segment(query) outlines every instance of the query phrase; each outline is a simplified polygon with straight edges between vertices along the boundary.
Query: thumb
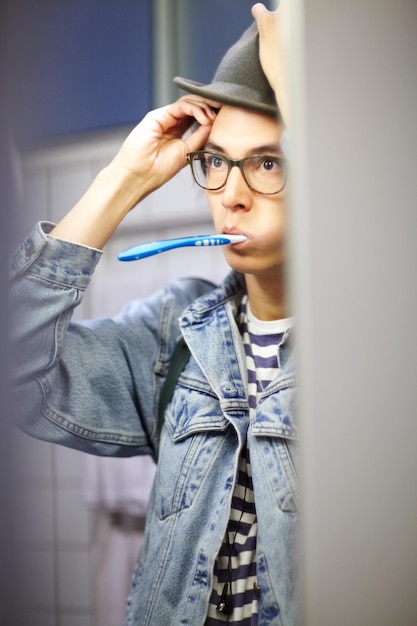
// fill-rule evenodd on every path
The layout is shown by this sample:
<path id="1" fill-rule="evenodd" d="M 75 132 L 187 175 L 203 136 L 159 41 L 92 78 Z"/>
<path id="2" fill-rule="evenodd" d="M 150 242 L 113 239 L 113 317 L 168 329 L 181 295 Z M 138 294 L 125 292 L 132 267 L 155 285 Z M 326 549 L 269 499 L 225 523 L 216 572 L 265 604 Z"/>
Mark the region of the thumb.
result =
<path id="1" fill-rule="evenodd" d="M 203 148 L 207 140 L 211 130 L 212 124 L 208 124 L 206 125 L 201 125 L 193 132 L 189 136 L 184 139 L 184 141 L 187 147 L 187 152 L 192 152 Z"/>

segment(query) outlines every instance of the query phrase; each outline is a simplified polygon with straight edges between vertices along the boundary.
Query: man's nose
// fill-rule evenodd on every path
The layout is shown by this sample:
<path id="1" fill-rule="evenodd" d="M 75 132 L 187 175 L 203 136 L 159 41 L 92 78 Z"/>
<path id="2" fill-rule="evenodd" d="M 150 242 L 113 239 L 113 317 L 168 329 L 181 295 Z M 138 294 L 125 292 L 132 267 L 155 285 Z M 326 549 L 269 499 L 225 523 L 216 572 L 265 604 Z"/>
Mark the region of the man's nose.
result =
<path id="1" fill-rule="evenodd" d="M 222 202 L 224 207 L 231 209 L 240 208 L 249 209 L 251 205 L 252 192 L 247 183 L 241 171 L 238 166 L 235 165 L 231 167 L 223 192 Z"/>

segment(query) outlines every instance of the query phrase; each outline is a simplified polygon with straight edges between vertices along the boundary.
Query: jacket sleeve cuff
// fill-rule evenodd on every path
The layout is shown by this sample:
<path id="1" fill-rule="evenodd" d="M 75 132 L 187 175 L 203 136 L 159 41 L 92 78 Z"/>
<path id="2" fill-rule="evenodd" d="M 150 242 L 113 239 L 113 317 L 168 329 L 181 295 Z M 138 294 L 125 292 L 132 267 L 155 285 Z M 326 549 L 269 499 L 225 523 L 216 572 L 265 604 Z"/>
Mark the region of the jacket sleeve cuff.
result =
<path id="1" fill-rule="evenodd" d="M 47 280 L 80 289 L 85 289 L 98 262 L 103 254 L 100 250 L 58 239 L 49 235 L 54 226 L 51 222 L 44 221 L 38 223 L 12 256 L 11 263 L 11 278 L 26 274 L 31 274 Z"/>

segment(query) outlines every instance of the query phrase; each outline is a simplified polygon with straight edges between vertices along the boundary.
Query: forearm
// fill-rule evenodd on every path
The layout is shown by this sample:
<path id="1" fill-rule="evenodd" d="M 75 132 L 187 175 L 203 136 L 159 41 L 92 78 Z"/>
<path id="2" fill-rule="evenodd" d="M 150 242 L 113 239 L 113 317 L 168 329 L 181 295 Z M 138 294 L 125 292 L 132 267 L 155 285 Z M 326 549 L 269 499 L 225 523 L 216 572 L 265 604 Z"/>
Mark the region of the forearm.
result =
<path id="1" fill-rule="evenodd" d="M 146 184 L 146 181 L 140 182 L 137 177 L 112 162 L 100 172 L 86 192 L 72 209 L 57 225 L 49 234 L 57 238 L 99 249 L 103 248 L 105 244 L 129 211 L 151 191 Z"/>

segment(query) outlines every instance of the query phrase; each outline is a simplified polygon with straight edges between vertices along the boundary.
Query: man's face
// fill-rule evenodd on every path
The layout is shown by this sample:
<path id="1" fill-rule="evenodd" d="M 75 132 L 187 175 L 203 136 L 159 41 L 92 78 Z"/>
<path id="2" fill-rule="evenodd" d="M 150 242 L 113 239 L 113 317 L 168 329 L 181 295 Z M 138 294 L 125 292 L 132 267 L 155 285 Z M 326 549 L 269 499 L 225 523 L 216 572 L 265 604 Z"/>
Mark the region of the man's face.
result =
<path id="1" fill-rule="evenodd" d="M 270 275 L 273 280 L 284 265 L 284 243 L 286 220 L 286 189 L 275 195 L 264 195 L 252 190 L 248 185 L 238 167 L 232 167 L 225 186 L 217 191 L 206 191 L 213 218 L 216 233 L 242 234 L 247 236 L 247 241 L 239 244 L 229 245 L 223 248 L 226 260 L 233 269 L 244 273 Z M 233 159 L 239 159 L 252 155 L 283 156 L 278 149 L 282 130 L 275 118 L 266 115 L 230 106 L 223 106 L 218 113 L 205 148 L 217 152 Z"/>

